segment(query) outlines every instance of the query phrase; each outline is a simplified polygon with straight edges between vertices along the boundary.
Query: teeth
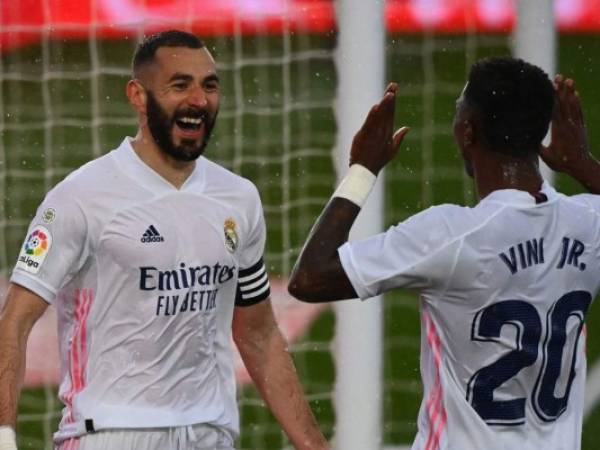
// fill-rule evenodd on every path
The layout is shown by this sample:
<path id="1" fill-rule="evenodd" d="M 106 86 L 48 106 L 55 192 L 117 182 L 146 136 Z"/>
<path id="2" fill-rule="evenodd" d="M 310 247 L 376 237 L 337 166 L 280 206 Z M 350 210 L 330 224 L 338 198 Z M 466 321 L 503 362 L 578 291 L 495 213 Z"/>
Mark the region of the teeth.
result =
<path id="1" fill-rule="evenodd" d="M 201 124 L 202 123 L 202 119 L 200 118 L 195 118 L 186 117 L 179 119 L 181 122 L 186 123 L 197 125 Z"/>

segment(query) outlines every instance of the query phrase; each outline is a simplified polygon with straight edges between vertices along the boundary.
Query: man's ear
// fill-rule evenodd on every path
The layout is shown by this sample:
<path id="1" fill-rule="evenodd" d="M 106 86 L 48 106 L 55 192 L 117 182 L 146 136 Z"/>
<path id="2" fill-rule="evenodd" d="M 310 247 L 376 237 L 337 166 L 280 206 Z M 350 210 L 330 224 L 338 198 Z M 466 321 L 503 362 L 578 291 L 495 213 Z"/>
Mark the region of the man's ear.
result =
<path id="1" fill-rule="evenodd" d="M 469 119 L 465 119 L 463 123 L 463 141 L 465 146 L 470 146 L 476 143 L 477 139 L 476 127 L 473 121 Z"/>
<path id="2" fill-rule="evenodd" d="M 146 90 L 139 80 L 135 79 L 130 79 L 126 86 L 126 94 L 130 104 L 132 105 L 135 111 L 139 114 L 144 115 L 146 114 L 147 96 Z"/>

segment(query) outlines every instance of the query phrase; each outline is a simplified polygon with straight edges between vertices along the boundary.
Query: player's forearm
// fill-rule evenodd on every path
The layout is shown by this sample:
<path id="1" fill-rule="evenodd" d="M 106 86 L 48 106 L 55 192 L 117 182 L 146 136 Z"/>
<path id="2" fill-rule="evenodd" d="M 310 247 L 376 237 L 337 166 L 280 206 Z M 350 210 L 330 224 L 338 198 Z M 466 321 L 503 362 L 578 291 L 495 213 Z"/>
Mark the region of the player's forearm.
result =
<path id="1" fill-rule="evenodd" d="M 11 284 L 7 292 L 5 305 L 0 315 L 0 425 L 16 426 L 18 401 L 25 371 L 26 346 L 28 337 L 34 324 L 47 308 L 47 303 L 34 293 L 20 286 Z"/>
<path id="2" fill-rule="evenodd" d="M 319 427 L 306 400 L 291 357 L 287 350 L 287 345 L 276 326 L 264 339 L 242 342 L 238 344 L 242 358 L 259 392 L 282 427 L 296 450 L 325 450 L 330 448 Z"/>
<path id="3" fill-rule="evenodd" d="M 0 426 L 5 425 L 11 426 L 14 430 L 16 426 L 18 401 L 25 368 L 25 343 L 16 334 L 15 325 L 10 323 L 5 316 L 0 316 Z"/>
<path id="4" fill-rule="evenodd" d="M 311 231 L 304 247 L 295 265 L 291 275 L 288 289 L 293 296 L 302 300 L 315 302 L 357 297 L 354 291 L 348 284 L 347 278 L 341 267 L 338 252 L 338 248 L 348 240 L 350 230 L 360 211 L 360 207 L 345 198 L 333 197 L 327 205 Z"/>
<path id="5" fill-rule="evenodd" d="M 584 186 L 590 193 L 596 194 L 600 194 L 600 162 L 590 155 L 590 157 L 583 163 L 579 163 L 577 166 L 569 168 L 568 173 L 571 176 Z"/>

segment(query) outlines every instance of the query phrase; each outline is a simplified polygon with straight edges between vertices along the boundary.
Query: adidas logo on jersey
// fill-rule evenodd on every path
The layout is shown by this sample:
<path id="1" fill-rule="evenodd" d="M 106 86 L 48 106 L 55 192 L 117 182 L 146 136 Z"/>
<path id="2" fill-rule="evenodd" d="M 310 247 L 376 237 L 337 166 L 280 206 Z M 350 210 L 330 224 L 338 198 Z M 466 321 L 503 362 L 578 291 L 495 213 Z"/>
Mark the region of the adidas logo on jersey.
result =
<path id="1" fill-rule="evenodd" d="M 158 231 L 154 226 L 155 225 L 150 225 L 143 235 L 140 239 L 142 243 L 163 242 L 164 242 L 164 238 L 162 237 Z"/>

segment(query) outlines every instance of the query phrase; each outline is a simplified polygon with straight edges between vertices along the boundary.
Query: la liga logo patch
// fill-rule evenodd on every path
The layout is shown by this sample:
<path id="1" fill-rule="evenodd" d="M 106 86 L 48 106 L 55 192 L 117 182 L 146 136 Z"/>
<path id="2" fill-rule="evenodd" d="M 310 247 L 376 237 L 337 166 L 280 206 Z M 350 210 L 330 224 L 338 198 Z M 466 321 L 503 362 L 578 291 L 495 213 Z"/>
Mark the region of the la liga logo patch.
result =
<path id="1" fill-rule="evenodd" d="M 39 270 L 52 244 L 52 237 L 48 229 L 42 226 L 36 226 L 30 233 L 25 242 L 17 261 L 17 267 L 22 269 L 30 273 L 37 273 Z"/>
<path id="2" fill-rule="evenodd" d="M 25 251 L 27 255 L 40 256 L 48 250 L 49 244 L 49 232 L 41 227 L 37 228 L 29 236 L 25 244 Z"/>

